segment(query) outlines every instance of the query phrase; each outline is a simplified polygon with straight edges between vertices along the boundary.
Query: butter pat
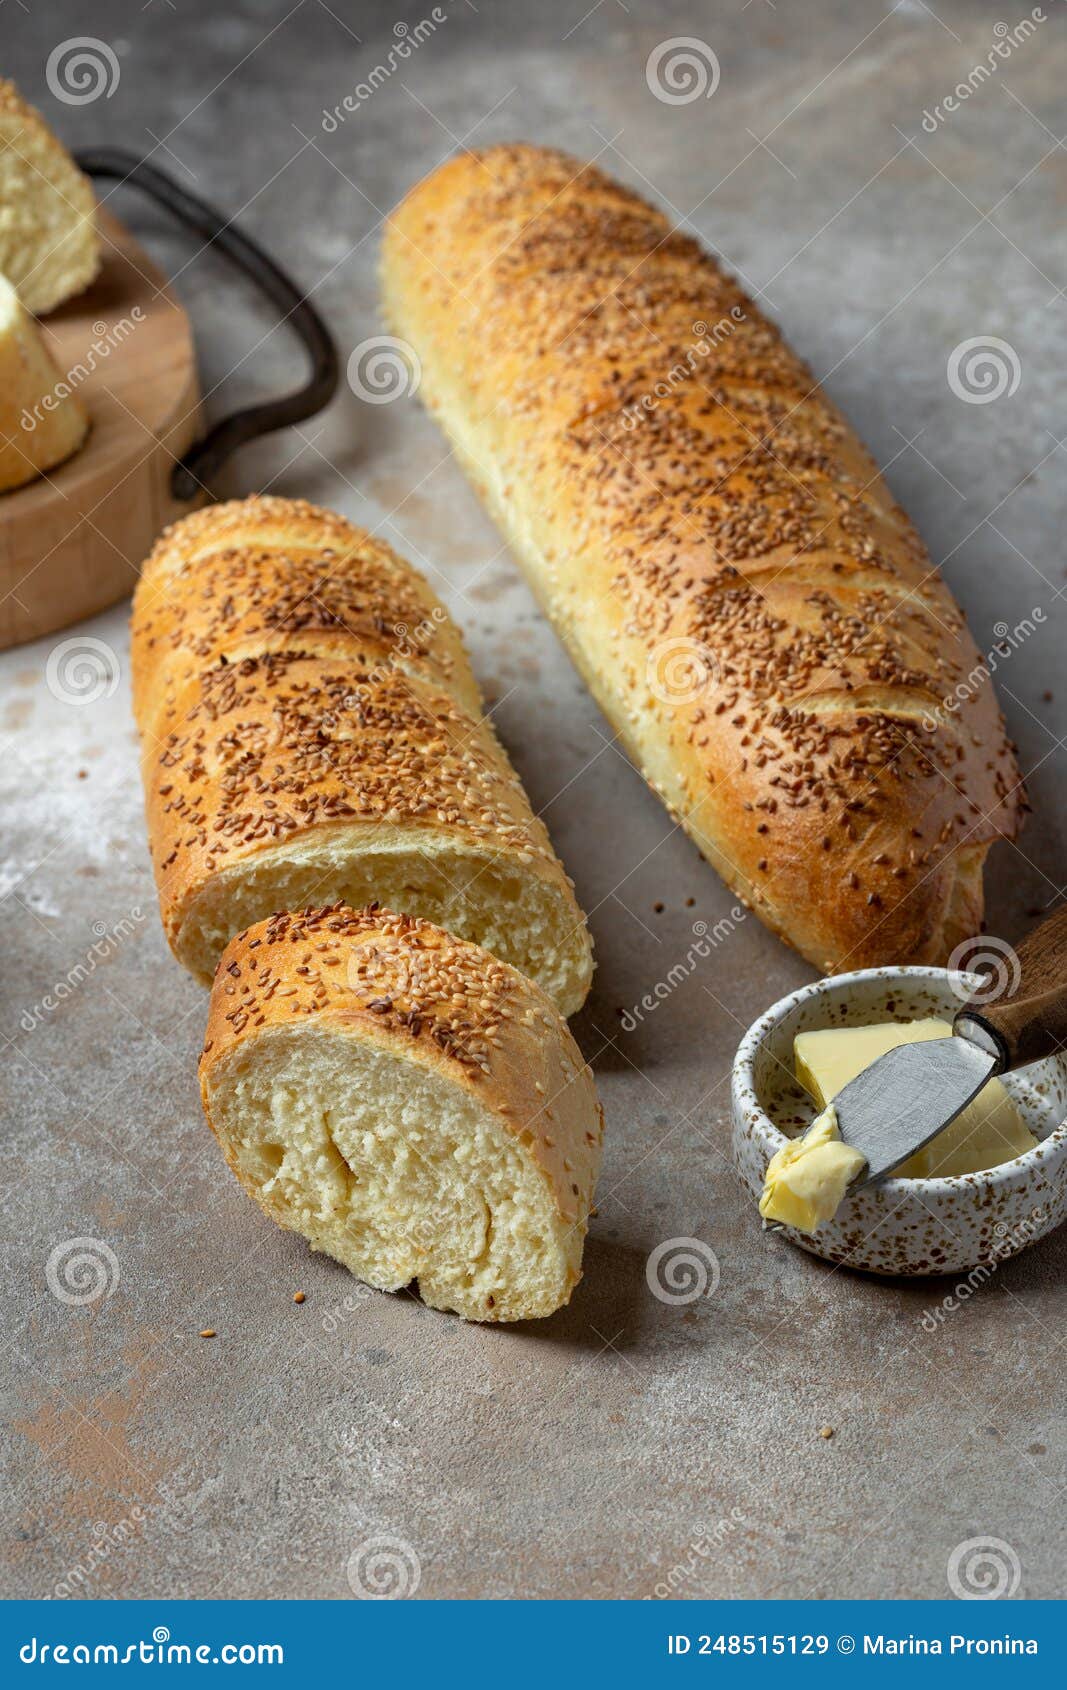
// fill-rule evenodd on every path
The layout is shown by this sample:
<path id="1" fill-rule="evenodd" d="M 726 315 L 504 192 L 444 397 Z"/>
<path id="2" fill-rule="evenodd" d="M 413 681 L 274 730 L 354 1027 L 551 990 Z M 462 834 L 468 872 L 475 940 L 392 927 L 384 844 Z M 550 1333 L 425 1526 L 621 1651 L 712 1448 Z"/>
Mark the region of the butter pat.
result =
<path id="1" fill-rule="evenodd" d="M 955 1176 L 993 1168 L 1033 1148 L 1037 1142 L 999 1078 L 990 1079 L 969 1106 L 926 1146 L 895 1170 L 895 1176 L 914 1178 Z M 797 1078 L 821 1108 L 880 1056 L 902 1044 L 951 1037 L 951 1026 L 939 1018 L 929 1018 L 914 1022 L 828 1029 L 798 1034 L 794 1041 L 794 1064 Z"/>
<path id="2" fill-rule="evenodd" d="M 760 1216 L 810 1234 L 835 1214 L 849 1185 L 866 1168 L 866 1161 L 860 1152 L 844 1144 L 840 1137 L 835 1109 L 831 1102 L 819 1115 L 802 1138 L 788 1143 L 774 1155 L 768 1166 L 759 1206 Z"/>

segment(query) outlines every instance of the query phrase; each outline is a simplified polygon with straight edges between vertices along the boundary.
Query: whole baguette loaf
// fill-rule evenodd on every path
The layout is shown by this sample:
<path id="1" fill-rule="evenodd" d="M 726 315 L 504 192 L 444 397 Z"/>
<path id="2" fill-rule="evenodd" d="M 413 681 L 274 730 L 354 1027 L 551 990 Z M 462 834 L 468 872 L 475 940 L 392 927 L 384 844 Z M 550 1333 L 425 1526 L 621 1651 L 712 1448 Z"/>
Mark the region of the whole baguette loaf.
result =
<path id="1" fill-rule="evenodd" d="M 147 562 L 133 603 L 132 654 L 135 709 L 141 731 L 148 828 L 165 932 L 178 959 L 206 982 L 232 934 L 277 911 L 341 899 L 357 907 L 376 900 L 437 922 L 521 968 L 542 985 L 564 1013 L 574 1013 L 587 994 L 592 969 L 590 939 L 570 884 L 494 732 L 480 714 L 478 691 L 457 630 L 424 580 L 385 545 L 333 514 L 296 501 L 256 498 L 195 513 L 166 532 Z"/>
<path id="2" fill-rule="evenodd" d="M 231 940 L 214 982 L 200 1074 L 204 1111 L 238 1180 L 267 1213 L 378 1289 L 397 1290 L 417 1280 L 424 1302 L 473 1320 L 510 1321 L 549 1315 L 567 1301 L 577 1280 L 601 1149 L 603 1124 L 591 1074 L 559 1014 L 536 985 L 486 952 L 411 916 L 338 906 L 277 915 Z"/>
<path id="3" fill-rule="evenodd" d="M 822 969 L 942 960 L 982 922 L 982 863 L 993 840 L 1016 835 L 1026 800 L 990 682 L 958 608 L 864 447 L 772 325 L 706 253 L 632 192 L 560 153 L 517 144 L 456 156 L 413 189 L 389 221 L 383 253 L 384 304 L 391 327 L 414 346 L 422 365 L 422 390 L 597 699 L 649 782 L 725 879 L 767 924 Z"/>

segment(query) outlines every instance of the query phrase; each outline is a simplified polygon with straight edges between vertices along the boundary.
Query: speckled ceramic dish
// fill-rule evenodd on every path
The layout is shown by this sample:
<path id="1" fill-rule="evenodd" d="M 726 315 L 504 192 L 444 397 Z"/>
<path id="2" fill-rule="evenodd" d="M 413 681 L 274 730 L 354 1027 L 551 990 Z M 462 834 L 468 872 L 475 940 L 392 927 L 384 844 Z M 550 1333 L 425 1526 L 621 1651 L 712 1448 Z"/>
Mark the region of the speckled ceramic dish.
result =
<path id="1" fill-rule="evenodd" d="M 843 1265 L 880 1274 L 927 1275 L 951 1273 L 1009 1257 L 1046 1234 L 1067 1216 L 1067 1057 L 1058 1056 L 1002 1078 L 1040 1142 L 1032 1151 L 988 1171 L 957 1177 L 926 1179 L 890 1178 L 846 1198 L 837 1215 L 809 1237 L 787 1228 L 784 1235 L 807 1251 Z M 734 1159 L 755 1211 L 770 1157 L 809 1123 L 816 1109 L 793 1075 L 793 1038 L 799 1031 L 939 1015 L 950 1022 L 966 994 L 967 979 L 935 967 L 863 970 L 819 981 L 783 998 L 754 1023 L 742 1041 L 734 1063 L 732 1091 Z"/>

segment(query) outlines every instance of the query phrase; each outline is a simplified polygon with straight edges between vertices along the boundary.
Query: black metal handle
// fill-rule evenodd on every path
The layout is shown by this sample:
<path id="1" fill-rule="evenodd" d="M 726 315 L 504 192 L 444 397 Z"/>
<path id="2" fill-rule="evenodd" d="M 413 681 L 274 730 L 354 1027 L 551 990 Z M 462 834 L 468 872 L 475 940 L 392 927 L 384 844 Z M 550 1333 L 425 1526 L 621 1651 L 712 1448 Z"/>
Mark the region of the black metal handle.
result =
<path id="1" fill-rule="evenodd" d="M 175 498 L 192 499 L 235 449 L 256 438 L 314 415 L 332 399 L 338 383 L 339 361 L 333 338 L 315 307 L 266 252 L 219 211 L 175 182 L 166 172 L 122 148 L 107 148 L 84 150 L 74 155 L 79 166 L 88 176 L 118 179 L 140 188 L 182 223 L 221 251 L 275 304 L 303 343 L 311 365 L 311 375 L 303 387 L 281 397 L 242 409 L 215 424 L 172 470 L 171 487 Z"/>

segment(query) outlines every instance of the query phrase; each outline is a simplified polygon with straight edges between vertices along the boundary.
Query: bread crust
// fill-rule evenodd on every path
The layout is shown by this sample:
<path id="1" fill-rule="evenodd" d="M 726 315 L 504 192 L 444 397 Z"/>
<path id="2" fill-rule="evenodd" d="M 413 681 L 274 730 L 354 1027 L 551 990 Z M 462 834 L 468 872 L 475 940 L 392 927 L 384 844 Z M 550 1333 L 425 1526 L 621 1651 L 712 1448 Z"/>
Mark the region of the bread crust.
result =
<path id="1" fill-rule="evenodd" d="M 225 658 L 229 661 L 286 651 L 354 661 L 369 672 L 394 668 L 433 677 L 474 715 L 481 715 L 482 700 L 457 628 L 425 580 L 388 545 L 335 515 L 301 501 L 262 498 L 210 507 L 165 530 L 144 565 L 137 591 L 130 638 L 134 713 L 146 727 L 166 705 L 175 688 Z"/>
<path id="2" fill-rule="evenodd" d="M 149 558 L 134 604 L 132 634 L 135 706 L 143 740 L 143 772 L 149 835 L 164 927 L 175 954 L 198 973 L 183 931 L 191 909 L 239 866 L 273 863 L 281 850 L 295 863 L 319 853 L 405 843 L 432 856 L 447 848 L 542 883 L 565 916 L 578 965 L 568 984 L 570 1012 L 584 999 L 591 974 L 591 945 L 571 885 L 490 725 L 477 711 L 478 694 L 458 631 L 423 579 L 390 550 L 337 516 L 300 502 L 255 498 L 199 512 L 168 530 Z"/>
<path id="3" fill-rule="evenodd" d="M 90 427 L 88 412 L 76 393 L 69 389 L 52 358 L 37 325 L 4 277 L 0 277 L 0 493 L 25 484 L 64 461 L 82 447 Z"/>
<path id="4" fill-rule="evenodd" d="M 942 960 L 982 922 L 982 863 L 992 841 L 1017 834 L 1026 799 L 990 681 L 959 610 L 865 448 L 770 322 L 703 250 L 631 191 L 561 153 L 519 144 L 457 155 L 414 188 L 388 222 L 383 253 L 383 293 L 390 326 L 414 345 L 423 367 L 421 395 L 437 415 L 595 696 L 651 785 L 738 895 L 820 969 Z"/>
<path id="5" fill-rule="evenodd" d="M 489 1113 L 537 1178 L 545 1222 L 533 1275 L 526 1261 L 479 1285 L 464 1271 L 448 1276 L 430 1257 L 411 1269 L 429 1302 L 475 1320 L 512 1321 L 550 1314 L 567 1301 L 581 1274 L 581 1257 L 601 1155 L 603 1119 L 592 1076 L 561 1017 L 535 983 L 478 947 L 456 939 L 431 923 L 372 907 L 359 912 L 339 905 L 277 915 L 232 939 L 216 973 L 199 1073 L 204 1111 L 238 1180 L 274 1220 L 301 1232 L 373 1283 L 396 1289 L 408 1280 L 393 1267 L 375 1272 L 346 1248 L 342 1237 L 309 1223 L 270 1188 L 266 1190 L 223 1128 L 214 1093 L 236 1076 L 248 1085 L 258 1051 L 273 1039 L 305 1035 L 312 1055 L 317 1034 L 330 1033 L 382 1051 L 459 1087 Z M 360 1220 L 358 1163 L 353 1163 L 357 1231 Z M 432 1137 L 436 1122 L 422 1123 Z M 455 1166 L 463 1168 L 461 1143 Z"/>
<path id="6" fill-rule="evenodd" d="M 475 1094 L 497 1114 L 549 1180 L 560 1219 L 584 1231 L 592 1201 L 603 1137 L 603 1118 L 591 1073 L 561 1016 L 536 984 L 501 960 L 423 920 L 372 907 L 356 912 L 340 904 L 297 912 L 282 912 L 236 936 L 223 953 L 213 986 L 199 1070 L 203 1103 L 210 1122 L 210 1074 L 232 1051 L 298 1019 L 328 1024 L 436 1071 Z"/>

